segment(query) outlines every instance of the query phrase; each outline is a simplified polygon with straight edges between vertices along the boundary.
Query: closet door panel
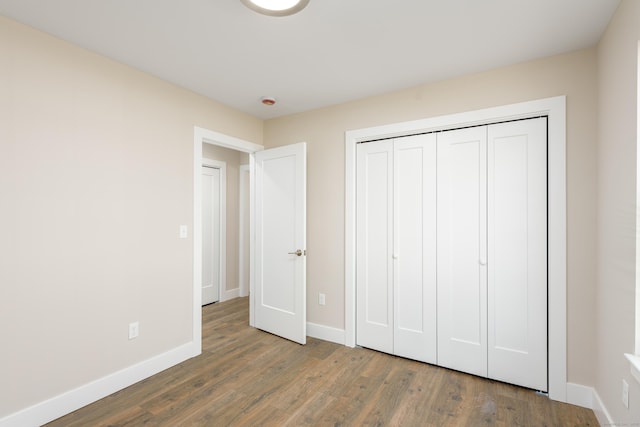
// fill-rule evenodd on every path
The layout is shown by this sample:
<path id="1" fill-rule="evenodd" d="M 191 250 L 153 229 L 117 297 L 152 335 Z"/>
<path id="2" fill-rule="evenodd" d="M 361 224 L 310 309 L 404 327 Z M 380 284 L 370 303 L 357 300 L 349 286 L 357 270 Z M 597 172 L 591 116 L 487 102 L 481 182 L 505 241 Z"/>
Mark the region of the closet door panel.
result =
<path id="1" fill-rule="evenodd" d="M 487 376 L 486 225 L 486 127 L 479 127 L 439 133 L 437 137 L 437 237 L 438 365 L 482 376 Z"/>
<path id="2" fill-rule="evenodd" d="M 541 118 L 488 126 L 488 354 L 488 374 L 491 378 L 543 391 L 547 391 L 547 249 L 546 158 L 546 118 Z"/>
<path id="3" fill-rule="evenodd" d="M 394 149 L 395 176 L 394 185 L 395 202 L 394 215 L 394 319 L 394 354 L 413 359 L 436 364 L 436 350 L 436 215 L 436 152 L 435 133 L 401 138 L 395 140 Z"/>
<path id="4" fill-rule="evenodd" d="M 393 141 L 382 141 L 357 145 L 357 195 L 356 208 L 357 212 L 356 245 L 357 254 L 356 267 L 357 307 L 357 344 L 366 347 L 393 354 L 393 262 L 392 258 L 393 242 Z"/>

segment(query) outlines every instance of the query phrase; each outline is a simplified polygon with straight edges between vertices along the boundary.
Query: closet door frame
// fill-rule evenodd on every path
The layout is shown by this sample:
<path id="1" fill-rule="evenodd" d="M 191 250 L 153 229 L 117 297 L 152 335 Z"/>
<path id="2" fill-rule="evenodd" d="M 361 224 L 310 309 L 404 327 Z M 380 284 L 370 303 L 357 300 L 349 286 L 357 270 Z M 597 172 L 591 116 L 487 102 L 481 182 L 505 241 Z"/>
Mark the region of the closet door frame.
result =
<path id="1" fill-rule="evenodd" d="M 548 319 L 549 325 L 554 325 L 548 332 L 548 355 L 549 397 L 555 401 L 567 402 L 567 376 L 566 263 L 566 96 L 560 96 L 479 110 L 350 131 L 345 132 L 345 345 L 355 347 L 356 310 L 355 267 L 356 253 L 355 249 L 356 211 L 356 143 L 377 139 L 397 137 L 424 132 L 430 132 L 543 116 L 548 116 L 548 246 Z"/>

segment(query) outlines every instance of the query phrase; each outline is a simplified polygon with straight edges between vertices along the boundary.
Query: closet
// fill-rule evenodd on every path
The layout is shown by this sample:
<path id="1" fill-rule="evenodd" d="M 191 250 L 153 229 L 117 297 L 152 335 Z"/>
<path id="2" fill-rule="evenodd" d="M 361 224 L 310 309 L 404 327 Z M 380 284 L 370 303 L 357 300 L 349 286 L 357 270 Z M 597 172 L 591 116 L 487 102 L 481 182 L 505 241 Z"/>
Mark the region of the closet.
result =
<path id="1" fill-rule="evenodd" d="M 356 339 L 358 345 L 538 390 L 547 391 L 547 119 L 543 117 L 358 144 L 357 148 L 356 209 Z"/>

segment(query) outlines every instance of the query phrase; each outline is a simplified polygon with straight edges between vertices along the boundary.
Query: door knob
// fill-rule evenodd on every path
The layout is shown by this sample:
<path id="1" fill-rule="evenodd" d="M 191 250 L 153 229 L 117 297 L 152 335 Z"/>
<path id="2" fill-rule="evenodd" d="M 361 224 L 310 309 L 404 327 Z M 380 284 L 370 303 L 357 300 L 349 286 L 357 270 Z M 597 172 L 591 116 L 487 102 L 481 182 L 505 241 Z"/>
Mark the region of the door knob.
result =
<path id="1" fill-rule="evenodd" d="M 303 251 L 299 249 L 294 252 L 290 252 L 287 254 L 292 254 L 297 256 L 301 256 L 303 255 Z"/>

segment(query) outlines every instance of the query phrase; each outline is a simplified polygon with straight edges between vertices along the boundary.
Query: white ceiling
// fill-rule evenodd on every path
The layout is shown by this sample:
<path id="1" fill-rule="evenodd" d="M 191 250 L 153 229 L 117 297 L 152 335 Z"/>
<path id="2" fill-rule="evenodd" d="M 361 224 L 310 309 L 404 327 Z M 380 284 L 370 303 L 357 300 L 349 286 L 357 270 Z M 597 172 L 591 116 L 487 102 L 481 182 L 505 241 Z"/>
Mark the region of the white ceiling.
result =
<path id="1" fill-rule="evenodd" d="M 1 14 L 261 118 L 277 117 L 435 81 L 592 46 L 597 43 L 620 0 L 311 0 L 307 8 L 297 15 L 288 17 L 269 17 L 256 14 L 236 0 L 0 0 Z M 259 103 L 261 96 L 276 96 L 278 103 L 270 108 Z"/>

